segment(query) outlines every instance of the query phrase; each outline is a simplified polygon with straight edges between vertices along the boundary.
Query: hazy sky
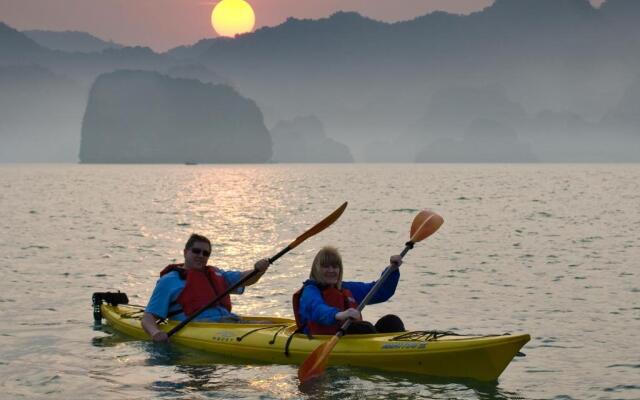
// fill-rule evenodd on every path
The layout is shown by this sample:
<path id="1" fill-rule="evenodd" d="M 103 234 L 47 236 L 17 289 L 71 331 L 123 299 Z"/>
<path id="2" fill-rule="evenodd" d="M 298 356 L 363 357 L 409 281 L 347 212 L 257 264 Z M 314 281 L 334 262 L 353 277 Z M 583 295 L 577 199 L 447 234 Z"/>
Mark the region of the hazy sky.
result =
<path id="1" fill-rule="evenodd" d="M 211 11 L 218 1 L 198 0 L 0 0 L 0 21 L 20 30 L 34 29 L 55 30 L 74 30 L 87 32 L 104 39 L 127 45 L 140 45 L 152 47 L 155 51 L 163 51 L 181 44 L 192 44 L 201 38 L 216 37 L 210 22 Z M 328 16 L 337 11 L 356 11 L 373 19 L 391 22 L 410 19 L 437 10 L 466 14 L 480 10 L 493 3 L 493 0 L 247 0 L 255 10 L 257 27 L 278 25 L 290 17 L 315 19 Z M 599 5 L 605 0 L 590 0 L 595 6 Z"/>

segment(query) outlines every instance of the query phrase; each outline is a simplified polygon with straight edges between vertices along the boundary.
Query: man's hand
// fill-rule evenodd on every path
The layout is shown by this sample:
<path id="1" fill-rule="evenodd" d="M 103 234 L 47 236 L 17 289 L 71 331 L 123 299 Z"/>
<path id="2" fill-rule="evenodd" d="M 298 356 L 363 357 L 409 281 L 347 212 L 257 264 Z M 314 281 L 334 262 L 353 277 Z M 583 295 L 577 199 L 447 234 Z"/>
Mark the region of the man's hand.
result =
<path id="1" fill-rule="evenodd" d="M 152 340 L 157 343 L 165 343 L 169 342 L 169 337 L 167 333 L 163 331 L 160 330 L 158 331 L 152 335 Z"/>
<path id="2" fill-rule="evenodd" d="M 267 270 L 269 268 L 270 264 L 268 259 L 261 259 L 254 264 L 254 269 L 258 271 L 260 274 L 264 274 Z"/>
<path id="3" fill-rule="evenodd" d="M 402 257 L 399 255 L 394 255 L 390 257 L 390 263 L 395 266 L 399 268 L 402 264 Z"/>

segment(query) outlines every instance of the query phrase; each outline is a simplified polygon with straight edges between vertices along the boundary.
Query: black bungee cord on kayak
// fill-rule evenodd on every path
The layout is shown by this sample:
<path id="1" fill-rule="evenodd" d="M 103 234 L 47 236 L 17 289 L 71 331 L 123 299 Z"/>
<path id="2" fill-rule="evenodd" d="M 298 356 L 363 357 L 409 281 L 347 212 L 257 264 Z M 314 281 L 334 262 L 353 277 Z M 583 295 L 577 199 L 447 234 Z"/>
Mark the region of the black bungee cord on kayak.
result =
<path id="1" fill-rule="evenodd" d="M 495 337 L 500 336 L 509 335 L 509 333 L 501 334 L 461 334 L 450 331 L 429 330 L 429 331 L 422 330 L 420 331 L 414 331 L 408 332 L 390 339 L 392 341 L 425 341 L 436 340 L 444 336 L 462 336 L 485 337 Z"/>
<path id="2" fill-rule="evenodd" d="M 236 340 L 239 342 L 243 340 L 246 337 L 251 334 L 259 331 L 268 329 L 279 328 L 274 335 L 273 339 L 267 343 L 272 344 L 276 343 L 275 342 L 275 338 L 279 332 L 280 332 L 285 329 L 288 325 L 284 324 L 281 325 L 273 325 L 254 329 L 246 333 L 241 336 L 236 337 Z"/>
<path id="3" fill-rule="evenodd" d="M 389 340 L 392 341 L 425 341 L 436 340 L 441 337 L 446 336 L 462 336 L 462 335 L 449 331 L 444 331 L 432 330 L 430 331 L 411 331 L 394 337 Z"/>
<path id="4" fill-rule="evenodd" d="M 299 333 L 303 333 L 304 326 L 296 329 L 287 339 L 285 346 L 284 353 L 286 357 L 290 356 L 289 350 L 290 344 L 294 336 Z M 307 338 L 311 340 L 312 338 L 311 334 L 307 332 Z"/>
<path id="5" fill-rule="evenodd" d="M 282 325 L 282 327 L 275 332 L 272 338 L 268 343 L 271 345 L 275 344 L 276 338 L 278 334 L 282 331 L 287 328 L 287 325 Z"/>

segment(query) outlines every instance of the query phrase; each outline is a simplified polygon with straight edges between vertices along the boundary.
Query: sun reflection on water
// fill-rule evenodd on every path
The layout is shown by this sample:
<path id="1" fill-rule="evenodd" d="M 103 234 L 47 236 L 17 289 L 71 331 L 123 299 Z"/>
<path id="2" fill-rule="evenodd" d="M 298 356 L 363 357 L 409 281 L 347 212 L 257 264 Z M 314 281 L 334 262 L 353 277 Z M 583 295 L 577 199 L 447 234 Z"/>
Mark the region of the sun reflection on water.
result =
<path id="1" fill-rule="evenodd" d="M 191 231 L 197 231 L 208 236 L 214 243 L 214 252 L 220 260 L 231 259 L 243 265 L 234 265 L 235 268 L 250 267 L 257 258 L 267 257 L 268 253 L 278 241 L 277 223 L 278 223 L 277 211 L 283 207 L 281 195 L 265 187 L 274 180 L 273 171 L 269 169 L 262 169 L 230 166 L 213 168 L 193 168 L 181 181 L 174 200 L 174 209 L 180 210 L 181 218 Z"/>

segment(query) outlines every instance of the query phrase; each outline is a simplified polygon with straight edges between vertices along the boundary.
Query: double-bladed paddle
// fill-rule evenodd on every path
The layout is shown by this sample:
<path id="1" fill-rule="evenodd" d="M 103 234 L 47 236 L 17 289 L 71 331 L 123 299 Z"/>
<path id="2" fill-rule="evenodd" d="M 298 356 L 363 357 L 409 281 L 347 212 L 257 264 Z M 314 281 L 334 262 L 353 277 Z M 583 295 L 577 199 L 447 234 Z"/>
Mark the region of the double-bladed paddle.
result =
<path id="1" fill-rule="evenodd" d="M 328 216 L 298 237 L 290 244 L 271 258 L 269 258 L 269 263 L 271 264 L 279 258 L 309 238 L 324 230 L 336 221 L 342 214 L 346 208 L 348 203 L 345 202 Z M 258 270 L 255 269 L 248 274 L 215 298 L 206 305 L 171 329 L 167 334 L 170 337 L 203 312 L 218 302 L 224 297 L 243 284 L 257 274 Z"/>
<path id="2" fill-rule="evenodd" d="M 316 377 L 321 376 L 324 372 L 329 359 L 329 355 L 339 340 L 345 333 L 353 321 L 349 319 L 343 323 L 340 329 L 331 339 L 317 347 L 307 358 L 299 368 L 298 373 L 299 380 L 303 384 Z M 443 222 L 443 218 L 439 215 L 429 210 L 422 210 L 417 214 L 412 223 L 410 231 L 410 239 L 405 245 L 405 247 L 399 256 L 403 257 L 412 248 L 414 244 L 428 237 L 439 229 Z M 390 274 L 399 267 L 391 263 L 387 268 L 356 309 L 360 312 L 377 292 L 380 287 Z"/>

